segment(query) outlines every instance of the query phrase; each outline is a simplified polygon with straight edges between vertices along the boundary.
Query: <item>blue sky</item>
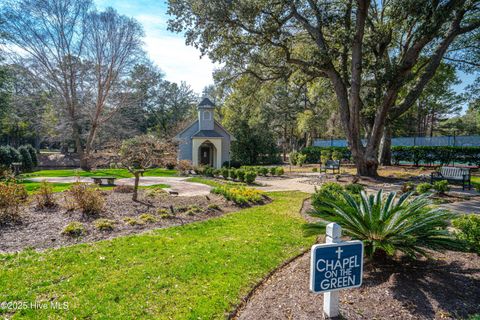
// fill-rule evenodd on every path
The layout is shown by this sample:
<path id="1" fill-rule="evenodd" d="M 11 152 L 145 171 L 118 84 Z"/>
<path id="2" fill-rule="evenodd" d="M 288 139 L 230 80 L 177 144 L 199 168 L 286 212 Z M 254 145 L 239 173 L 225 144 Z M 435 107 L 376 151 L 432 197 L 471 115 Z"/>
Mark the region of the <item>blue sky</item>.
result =
<path id="1" fill-rule="evenodd" d="M 119 13 L 136 18 L 143 25 L 146 35 L 145 40 L 145 47 L 150 59 L 160 67 L 165 74 L 165 78 L 170 81 L 176 82 L 185 81 L 199 94 L 205 86 L 213 83 L 212 73 L 215 67 L 208 57 L 202 57 L 200 60 L 200 52 L 193 47 L 185 45 L 185 40 L 182 34 L 176 34 L 167 30 L 167 23 L 168 19 L 167 10 L 167 2 L 160 0 L 94 0 L 99 9 L 103 9 L 110 6 L 116 9 Z M 458 93 L 462 93 L 465 86 L 473 82 L 475 76 L 463 73 L 459 73 L 459 77 L 463 82 L 455 87 Z"/>
<path id="2" fill-rule="evenodd" d="M 165 74 L 165 78 L 170 81 L 176 82 L 185 81 L 192 87 L 195 92 L 200 93 L 205 86 L 213 83 L 212 73 L 215 67 L 208 57 L 202 57 L 200 60 L 200 52 L 193 47 L 185 45 L 185 40 L 182 34 L 176 34 L 167 30 L 167 23 L 168 19 L 166 2 L 161 0 L 95 0 L 97 8 L 102 9 L 109 7 L 115 8 L 119 13 L 136 18 L 143 25 L 145 32 L 145 48 L 149 57 Z"/>

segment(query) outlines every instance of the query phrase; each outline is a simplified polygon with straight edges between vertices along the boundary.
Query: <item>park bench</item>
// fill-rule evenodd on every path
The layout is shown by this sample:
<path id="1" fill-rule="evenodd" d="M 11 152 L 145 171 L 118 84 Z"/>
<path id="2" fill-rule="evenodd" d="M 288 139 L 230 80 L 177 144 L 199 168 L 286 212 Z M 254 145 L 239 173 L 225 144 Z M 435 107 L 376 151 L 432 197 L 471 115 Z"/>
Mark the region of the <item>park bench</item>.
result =
<path id="1" fill-rule="evenodd" d="M 467 185 L 470 191 L 471 187 L 470 169 L 466 168 L 452 167 L 441 167 L 439 171 L 431 173 L 431 181 L 432 185 L 435 180 L 447 180 L 448 182 L 455 183 L 455 182 L 462 183 L 463 190 L 465 190 L 465 186 Z"/>
<path id="2" fill-rule="evenodd" d="M 98 185 L 104 185 L 113 186 L 115 185 L 115 181 L 116 177 L 107 176 L 105 177 L 92 177 L 93 182 Z M 108 182 L 105 184 L 101 183 L 105 180 Z"/>
<path id="3" fill-rule="evenodd" d="M 323 164 L 320 169 L 320 172 L 327 172 L 327 170 L 332 170 L 332 172 L 334 175 L 336 170 L 339 174 L 340 172 L 340 160 L 327 160 L 324 166 Z"/>

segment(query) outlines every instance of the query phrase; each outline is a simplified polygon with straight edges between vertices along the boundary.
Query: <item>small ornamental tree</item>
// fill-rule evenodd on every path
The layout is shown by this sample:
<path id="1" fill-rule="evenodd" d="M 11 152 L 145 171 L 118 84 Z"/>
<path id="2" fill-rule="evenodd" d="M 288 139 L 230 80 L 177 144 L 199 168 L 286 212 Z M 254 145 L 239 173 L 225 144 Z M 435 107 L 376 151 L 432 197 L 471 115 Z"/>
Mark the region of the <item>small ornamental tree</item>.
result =
<path id="1" fill-rule="evenodd" d="M 138 188 L 141 174 L 150 168 L 162 166 L 175 160 L 176 158 L 176 148 L 173 142 L 165 140 L 161 140 L 152 135 L 141 135 L 127 140 L 123 142 L 119 152 L 122 166 L 134 175 L 135 179 L 134 188 L 132 199 L 136 201 L 138 197 Z"/>
<path id="2" fill-rule="evenodd" d="M 18 148 L 18 152 L 20 153 L 22 166 L 22 170 L 25 172 L 31 172 L 33 168 L 33 163 L 30 152 L 29 151 L 26 146 L 22 146 Z"/>

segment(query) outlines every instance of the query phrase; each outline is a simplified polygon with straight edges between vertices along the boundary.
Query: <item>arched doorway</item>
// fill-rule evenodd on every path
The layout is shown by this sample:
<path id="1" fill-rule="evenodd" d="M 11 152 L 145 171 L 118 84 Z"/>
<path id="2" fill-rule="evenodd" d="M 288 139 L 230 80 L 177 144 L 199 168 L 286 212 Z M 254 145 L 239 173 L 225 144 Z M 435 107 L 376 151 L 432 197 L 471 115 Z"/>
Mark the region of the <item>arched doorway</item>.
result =
<path id="1" fill-rule="evenodd" d="M 207 140 L 200 145 L 198 149 L 198 156 L 199 164 L 202 165 L 208 165 L 212 167 L 216 167 L 216 162 L 217 152 L 216 148 L 213 143 Z"/>

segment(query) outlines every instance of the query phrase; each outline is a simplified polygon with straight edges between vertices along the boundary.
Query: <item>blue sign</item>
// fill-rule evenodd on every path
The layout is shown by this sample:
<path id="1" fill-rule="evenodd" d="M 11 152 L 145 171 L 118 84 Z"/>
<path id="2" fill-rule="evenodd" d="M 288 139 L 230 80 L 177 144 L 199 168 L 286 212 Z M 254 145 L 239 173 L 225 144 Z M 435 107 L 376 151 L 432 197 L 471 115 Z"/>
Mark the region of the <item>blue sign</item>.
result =
<path id="1" fill-rule="evenodd" d="M 310 291 L 318 293 L 322 293 L 357 287 L 361 286 L 363 273 L 363 243 L 357 240 L 355 241 L 348 241 L 336 243 L 319 244 L 312 246 L 311 255 L 311 264 Z"/>

